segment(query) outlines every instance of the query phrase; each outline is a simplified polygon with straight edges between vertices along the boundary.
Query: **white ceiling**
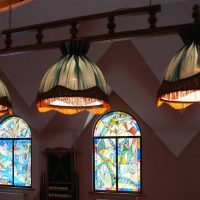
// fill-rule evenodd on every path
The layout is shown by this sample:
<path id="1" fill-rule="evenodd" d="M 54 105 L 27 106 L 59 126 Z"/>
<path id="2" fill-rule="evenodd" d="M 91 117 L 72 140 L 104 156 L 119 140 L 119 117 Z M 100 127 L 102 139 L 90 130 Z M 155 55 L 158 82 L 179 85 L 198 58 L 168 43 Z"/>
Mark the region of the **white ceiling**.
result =
<path id="1" fill-rule="evenodd" d="M 192 106 L 185 110 L 180 112 L 163 105 L 159 110 L 156 106 L 156 92 L 159 86 L 164 69 L 173 54 L 183 45 L 178 35 L 166 36 L 149 38 L 132 38 L 128 40 L 118 42 L 98 43 L 92 44 L 88 56 L 99 65 L 109 85 L 116 94 L 134 111 L 154 130 L 156 135 L 161 139 L 177 157 L 200 130 L 200 106 Z M 63 134 L 65 132 L 75 132 L 77 137 L 89 122 L 92 116 L 84 113 L 70 117 L 53 112 L 41 114 L 37 112 L 34 102 L 37 94 L 37 89 L 41 79 L 47 69 L 51 65 L 59 58 L 60 54 L 59 50 L 47 50 L 9 56 L 0 57 L 0 72 L 1 77 L 6 84 L 10 92 L 16 114 L 22 117 L 38 132 L 52 133 L 58 131 Z M 148 5 L 149 1 L 137 0 L 71 0 L 35 0 L 29 4 L 17 9 L 13 10 L 13 27 L 72 17 L 124 8 Z M 162 11 L 158 16 L 158 26 L 164 25 L 191 22 L 191 10 L 194 3 L 198 3 L 200 1 L 166 0 L 152 0 L 153 4 L 162 3 Z M 134 26 L 139 27 L 147 24 L 146 17 L 139 17 L 133 20 L 125 17 L 118 20 L 121 21 L 126 20 L 127 24 L 122 22 L 118 28 L 123 30 Z M 102 22 L 97 23 L 85 23 L 80 25 L 80 34 L 89 34 L 89 32 L 100 32 L 106 24 Z M 7 13 L 0 13 L 0 30 L 7 28 Z M 67 30 L 63 29 L 53 34 L 48 33 L 48 37 L 65 37 L 66 31 Z M 30 36 L 24 39 L 22 36 L 18 36 L 19 41 L 26 41 L 30 40 Z M 3 39 L 1 36 L 0 41 L 0 48 L 3 48 Z"/>

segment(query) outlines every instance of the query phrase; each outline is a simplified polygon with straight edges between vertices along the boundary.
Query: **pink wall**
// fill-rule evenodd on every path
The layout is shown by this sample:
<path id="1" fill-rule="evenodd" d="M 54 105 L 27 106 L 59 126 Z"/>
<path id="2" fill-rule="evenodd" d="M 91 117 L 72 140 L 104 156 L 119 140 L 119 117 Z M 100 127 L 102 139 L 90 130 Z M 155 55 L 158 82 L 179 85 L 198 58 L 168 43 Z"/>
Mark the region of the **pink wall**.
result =
<path id="1" fill-rule="evenodd" d="M 200 172 L 199 174 L 200 164 L 200 152 L 198 146 L 200 139 L 200 135 L 198 135 L 182 153 L 178 157 L 174 156 L 171 152 L 156 135 L 153 130 L 142 121 L 136 113 L 132 112 L 130 108 L 116 95 L 112 93 L 111 100 L 112 109 L 126 111 L 134 116 L 140 125 L 143 138 L 143 143 L 142 147 L 143 155 L 142 166 L 143 180 L 143 196 L 138 197 L 129 195 L 111 195 L 90 193 L 92 190 L 92 129 L 98 117 L 95 118 L 86 128 L 77 141 L 78 161 L 78 166 L 80 182 L 80 200 L 107 199 L 126 199 L 165 200 L 182 200 L 197 199 L 200 195 L 199 186 Z"/>
<path id="2" fill-rule="evenodd" d="M 157 136 L 152 129 L 145 124 L 143 120 L 127 106 L 128 105 L 119 98 L 115 93 L 111 93 L 111 105 L 113 110 L 122 110 L 128 112 L 134 116 L 140 125 L 143 138 L 143 143 L 142 147 L 143 153 L 143 191 L 144 195 L 138 197 L 131 195 L 120 195 L 98 194 L 90 193 L 92 190 L 92 129 L 98 117 L 94 118 L 85 129 L 76 142 L 76 146 L 78 154 L 77 160 L 80 183 L 80 200 L 109 199 L 120 199 L 127 200 L 131 199 L 160 200 L 183 200 L 196 199 L 200 196 L 199 185 L 200 173 L 199 175 L 200 163 L 199 159 L 200 155 L 199 147 L 200 139 L 200 134 L 197 135 L 181 154 L 177 158 Z M 41 171 L 41 141 L 46 142 L 46 147 L 57 147 L 62 146 L 67 147 L 72 136 L 71 134 L 56 134 L 56 141 L 55 139 L 55 135 L 50 134 L 49 137 L 51 140 L 46 137 L 42 137 L 34 130 L 32 130 L 33 146 L 33 190 L 24 191 L 19 189 L 14 190 L 12 189 L 6 189 L 1 188 L 0 192 L 3 191 L 24 193 L 27 195 L 26 200 L 39 200 L 39 183 Z"/>

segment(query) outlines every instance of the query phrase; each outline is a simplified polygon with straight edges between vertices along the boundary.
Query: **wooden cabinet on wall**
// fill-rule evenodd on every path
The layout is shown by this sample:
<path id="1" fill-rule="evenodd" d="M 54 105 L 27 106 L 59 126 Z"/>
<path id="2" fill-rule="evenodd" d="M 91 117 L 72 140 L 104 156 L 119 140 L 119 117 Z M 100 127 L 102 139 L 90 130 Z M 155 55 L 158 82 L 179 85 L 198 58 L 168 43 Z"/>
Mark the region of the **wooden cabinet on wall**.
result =
<path id="1" fill-rule="evenodd" d="M 55 148 L 53 149 L 46 149 L 45 151 L 47 163 L 47 190 L 46 188 L 47 198 L 45 199 L 54 200 L 62 199 L 73 200 L 77 200 L 78 198 L 77 176 L 76 175 L 75 170 L 74 153 L 72 149 L 60 148 Z"/>

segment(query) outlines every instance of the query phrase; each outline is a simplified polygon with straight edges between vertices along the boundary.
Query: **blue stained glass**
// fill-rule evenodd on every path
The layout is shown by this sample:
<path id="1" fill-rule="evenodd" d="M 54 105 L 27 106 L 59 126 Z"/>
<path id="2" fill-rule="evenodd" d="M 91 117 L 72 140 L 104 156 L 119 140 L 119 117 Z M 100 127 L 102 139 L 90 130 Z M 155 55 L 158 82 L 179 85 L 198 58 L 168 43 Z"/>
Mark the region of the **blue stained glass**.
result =
<path id="1" fill-rule="evenodd" d="M 141 162 L 140 164 L 141 156 L 140 144 L 141 142 L 141 135 L 139 126 L 135 119 L 127 113 L 118 111 L 112 111 L 102 116 L 96 124 L 94 131 L 94 181 L 95 191 L 106 191 L 131 192 L 137 193 L 141 192 Z"/>
<path id="2" fill-rule="evenodd" d="M 17 186 L 31 186 L 31 140 L 18 140 L 14 141 L 14 185 Z"/>
<path id="3" fill-rule="evenodd" d="M 26 122 L 22 119 L 18 117 L 12 117 L 14 116 L 10 117 L 9 117 L 2 121 L 2 123 L 0 125 L 0 138 L 31 138 L 31 132 L 29 127 Z"/>
<path id="4" fill-rule="evenodd" d="M 18 117 L 11 116 L 7 118 L 0 123 L 0 139 L 1 137 L 0 144 L 0 185 L 22 186 L 29 187 L 31 186 L 31 131 L 27 123 L 22 119 Z"/>
<path id="5" fill-rule="evenodd" d="M 116 190 L 116 144 L 115 139 L 95 139 L 95 144 L 94 148 L 95 156 L 95 189 L 98 190 Z"/>
<path id="6" fill-rule="evenodd" d="M 102 117 L 100 119 L 97 123 L 95 127 L 94 136 L 97 137 L 102 137 L 121 136 L 140 136 L 140 129 L 138 124 L 134 118 L 128 114 L 123 112 L 116 111 L 114 112 L 110 112 L 106 114 Z"/>
<path id="7" fill-rule="evenodd" d="M 140 149 L 138 144 L 140 143 L 140 139 L 138 138 L 119 138 L 118 141 L 118 187 L 119 191 L 131 191 L 136 192 L 140 191 L 140 187 L 138 187 L 138 182 L 140 182 L 140 156 L 138 161 L 138 152 L 140 152 Z"/>
<path id="8" fill-rule="evenodd" d="M 0 140 L 0 185 L 11 185 L 13 184 L 13 180 L 12 158 L 12 149 L 13 143 L 12 145 L 12 140 Z"/>

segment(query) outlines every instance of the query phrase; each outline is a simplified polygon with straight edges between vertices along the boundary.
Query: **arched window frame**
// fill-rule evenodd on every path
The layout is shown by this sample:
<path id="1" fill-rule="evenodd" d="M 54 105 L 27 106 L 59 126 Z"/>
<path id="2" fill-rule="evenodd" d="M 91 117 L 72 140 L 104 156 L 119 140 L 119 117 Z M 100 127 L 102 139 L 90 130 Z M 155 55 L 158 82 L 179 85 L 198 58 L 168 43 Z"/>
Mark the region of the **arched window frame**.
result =
<path id="1" fill-rule="evenodd" d="M 130 114 L 124 111 L 118 110 L 114 110 L 109 112 L 108 112 L 103 115 L 99 118 L 98 119 L 95 124 L 93 130 L 93 191 L 96 192 L 104 192 L 121 193 L 126 193 L 141 194 L 142 192 L 142 137 L 141 130 L 139 124 L 135 118 Z M 118 178 L 116 181 L 116 190 L 99 190 L 95 188 L 95 139 L 102 139 L 105 138 L 115 138 L 116 140 L 117 141 L 119 137 L 120 138 L 139 138 L 140 152 L 140 171 L 139 169 L 140 176 L 140 180 L 139 185 L 140 183 L 140 189 L 137 191 L 119 191 L 118 188 Z M 111 114 L 109 113 L 114 113 L 117 112 L 123 113 L 129 116 L 136 122 L 139 132 L 140 132 L 140 136 L 103 136 L 95 136 L 95 130 L 97 125 L 99 121 L 106 117 L 106 115 Z M 116 176 L 118 176 L 118 163 L 116 166 Z M 117 143 L 116 144 L 116 158 L 118 157 L 117 154 Z M 116 164 L 118 162 L 117 158 L 116 160 Z"/>
<path id="2" fill-rule="evenodd" d="M 1 137 L 1 134 L 0 137 L 0 141 L 11 140 L 12 142 L 12 178 L 13 184 L 7 185 L 9 184 L 1 184 L 0 182 L 0 186 L 4 187 L 24 188 L 32 188 L 32 133 L 30 127 L 27 122 L 23 119 L 17 116 L 10 116 L 5 118 L 0 122 L 0 126 L 1 126 L 8 120 L 12 120 L 12 118 L 17 118 L 25 125 L 26 125 L 30 132 L 30 137 L 16 137 L 18 138 L 10 137 Z M 23 141 L 21 140 L 30 141 L 30 155 L 31 159 L 30 174 L 30 185 L 18 185 L 14 183 L 14 176 L 15 178 L 14 172 L 15 168 L 14 151 L 15 153 L 14 147 L 15 141 Z"/>

